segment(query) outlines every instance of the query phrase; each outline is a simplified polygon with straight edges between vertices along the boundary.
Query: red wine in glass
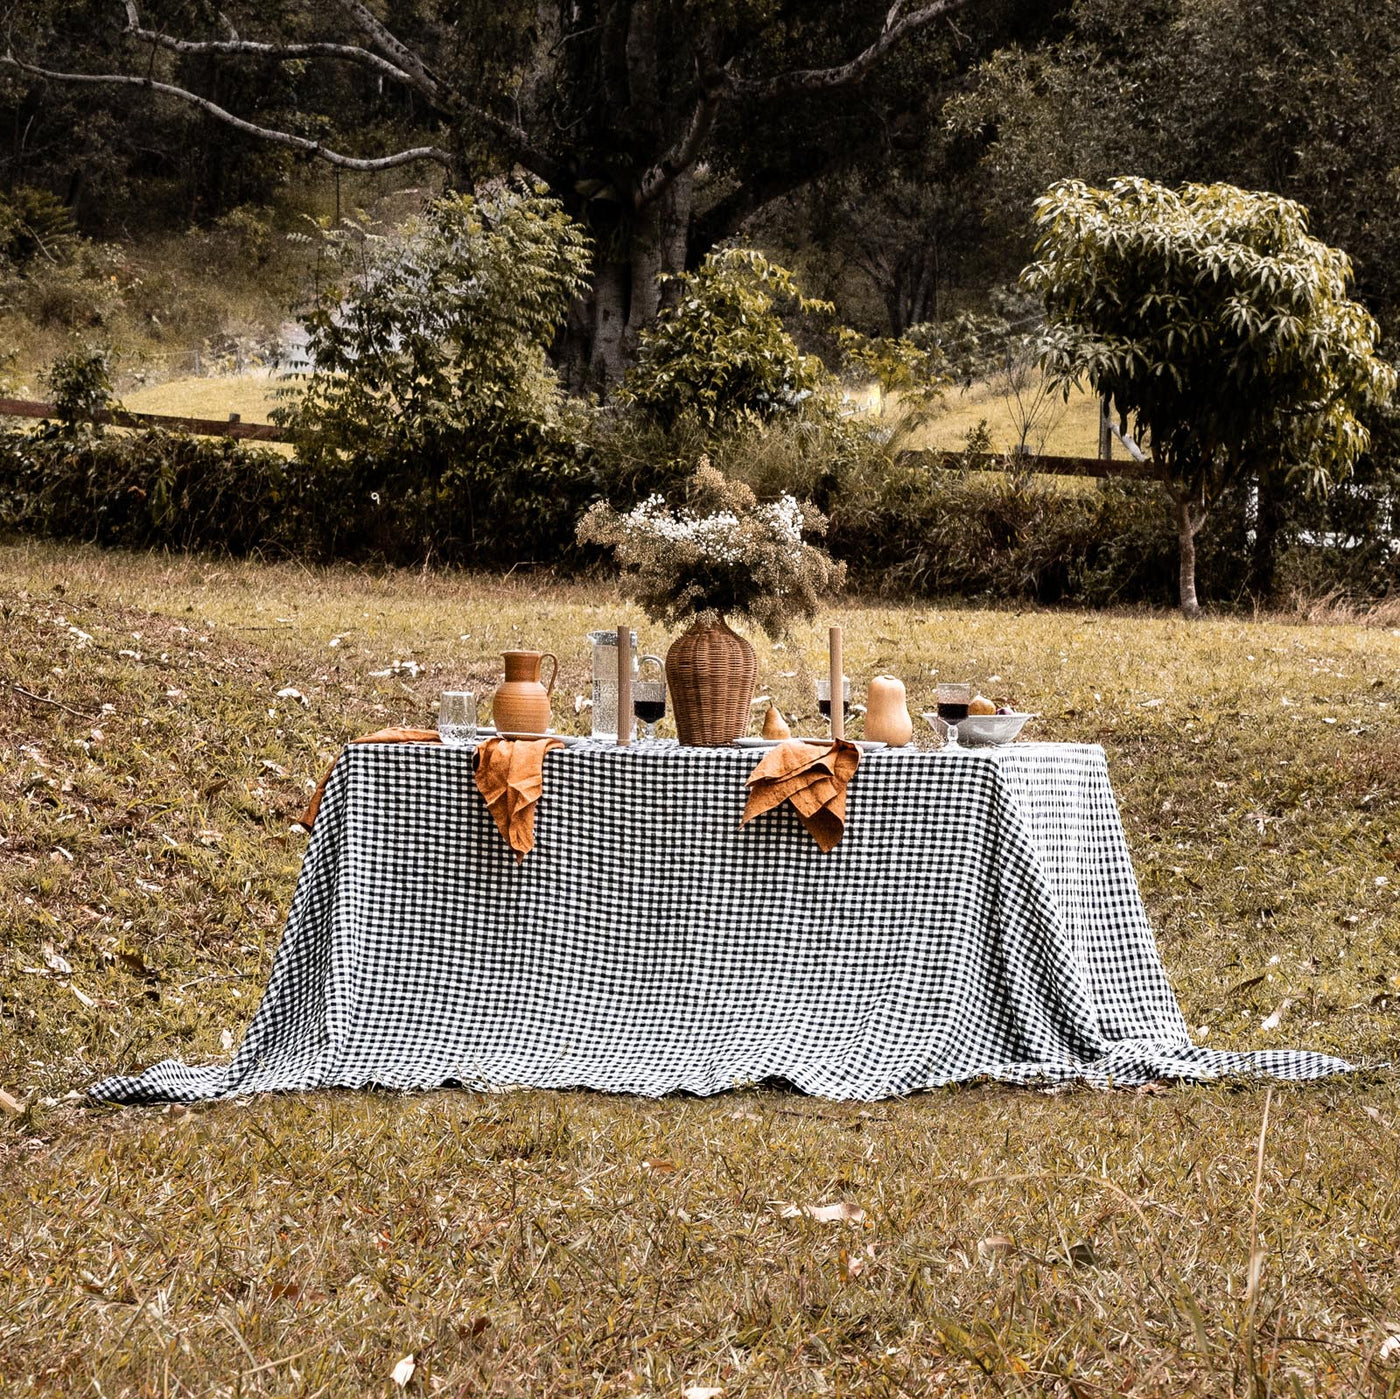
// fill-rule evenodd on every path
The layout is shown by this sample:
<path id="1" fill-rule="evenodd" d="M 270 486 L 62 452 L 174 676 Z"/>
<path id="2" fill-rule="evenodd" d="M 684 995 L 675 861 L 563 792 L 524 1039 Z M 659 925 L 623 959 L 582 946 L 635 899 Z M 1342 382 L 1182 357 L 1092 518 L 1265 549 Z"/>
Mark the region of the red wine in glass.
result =
<path id="1" fill-rule="evenodd" d="M 633 708 L 637 718 L 649 726 L 653 725 L 661 721 L 665 715 L 665 704 L 664 700 L 634 700 Z"/>
<path id="2" fill-rule="evenodd" d="M 818 698 L 818 707 L 819 711 L 823 717 L 829 720 L 831 713 L 831 703 L 829 698 Z M 848 717 L 850 712 L 850 702 L 846 698 L 843 702 L 843 717 Z"/>
<path id="3" fill-rule="evenodd" d="M 958 724 L 967 718 L 969 713 L 969 703 L 938 702 L 937 707 L 937 716 L 948 724 Z"/>

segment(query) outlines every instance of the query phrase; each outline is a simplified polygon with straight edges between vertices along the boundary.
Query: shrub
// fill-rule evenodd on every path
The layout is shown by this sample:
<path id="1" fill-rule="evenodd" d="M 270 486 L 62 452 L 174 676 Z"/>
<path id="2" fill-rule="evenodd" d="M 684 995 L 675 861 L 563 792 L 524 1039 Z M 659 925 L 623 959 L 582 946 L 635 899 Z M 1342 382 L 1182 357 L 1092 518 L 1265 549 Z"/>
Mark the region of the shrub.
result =
<path id="1" fill-rule="evenodd" d="M 569 546 L 575 517 L 587 500 L 589 480 L 576 444 L 583 406 L 567 404 L 545 355 L 572 298 L 583 289 L 588 257 L 585 235 L 552 200 L 514 188 L 486 200 L 460 194 L 439 199 L 401 235 L 388 240 L 360 230 L 327 238 L 332 279 L 304 319 L 313 369 L 297 406 L 273 414 L 291 428 L 298 452 L 332 509 L 328 546 L 338 554 L 435 555 L 449 561 L 495 564 L 550 557 Z"/>
<path id="2" fill-rule="evenodd" d="M 802 297 L 793 274 L 750 249 L 731 248 L 709 253 L 699 268 L 676 277 L 680 297 L 641 333 L 637 362 L 615 394 L 618 402 L 649 422 L 668 430 L 690 415 L 710 431 L 723 430 L 792 413 L 825 382 L 825 370 L 817 358 L 803 354 L 784 326 L 778 307 L 779 299 L 793 302 L 802 312 L 829 312 L 830 304 Z"/>
<path id="3" fill-rule="evenodd" d="M 229 439 L 196 438 L 157 432 L 99 434 L 85 426 L 69 428 L 54 424 L 32 434 L 11 433 L 0 436 L 0 525 L 30 533 L 85 540 L 109 546 L 226 550 L 239 554 L 261 549 L 318 554 L 322 549 L 320 503 L 299 466 L 270 451 L 243 447 Z"/>

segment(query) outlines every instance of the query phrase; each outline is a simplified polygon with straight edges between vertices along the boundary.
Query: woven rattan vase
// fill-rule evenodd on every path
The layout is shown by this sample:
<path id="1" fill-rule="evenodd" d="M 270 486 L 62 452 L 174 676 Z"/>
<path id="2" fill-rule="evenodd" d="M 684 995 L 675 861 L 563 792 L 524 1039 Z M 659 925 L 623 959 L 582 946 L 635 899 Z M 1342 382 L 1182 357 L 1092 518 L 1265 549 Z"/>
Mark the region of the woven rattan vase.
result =
<path id="1" fill-rule="evenodd" d="M 718 746 L 729 743 L 747 731 L 757 669 L 754 647 L 721 620 L 715 624 L 693 626 L 670 646 L 665 662 L 666 678 L 680 743 L 687 745 Z"/>

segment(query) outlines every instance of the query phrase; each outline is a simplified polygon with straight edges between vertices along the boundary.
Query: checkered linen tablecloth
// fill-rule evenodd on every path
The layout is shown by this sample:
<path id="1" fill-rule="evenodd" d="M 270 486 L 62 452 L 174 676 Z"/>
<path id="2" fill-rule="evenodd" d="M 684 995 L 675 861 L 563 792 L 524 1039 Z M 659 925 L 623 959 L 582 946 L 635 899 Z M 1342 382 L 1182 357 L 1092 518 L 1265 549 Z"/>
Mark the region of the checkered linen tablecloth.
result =
<path id="1" fill-rule="evenodd" d="M 349 746 L 338 760 L 316 823 L 267 990 L 242 1044 L 228 1065 L 189 1067 L 173 1061 L 95 1085 L 92 1095 L 121 1102 L 183 1101 L 325 1087 L 577 1087 L 655 1096 L 778 1080 L 829 1098 L 872 1100 L 982 1076 L 1022 1083 L 1082 1079 L 1099 1086 L 1249 1073 L 1304 1080 L 1347 1070 L 1344 1061 L 1310 1052 L 1223 1053 L 1193 1046 L 1161 964 L 1141 903 L 1101 748 L 1037 743 L 951 753 L 867 752 L 851 784 L 845 840 L 824 856 L 788 806 L 739 827 L 754 750 L 588 744 L 548 755 L 534 852 L 517 865 L 473 785 L 471 750 L 425 745 Z"/>

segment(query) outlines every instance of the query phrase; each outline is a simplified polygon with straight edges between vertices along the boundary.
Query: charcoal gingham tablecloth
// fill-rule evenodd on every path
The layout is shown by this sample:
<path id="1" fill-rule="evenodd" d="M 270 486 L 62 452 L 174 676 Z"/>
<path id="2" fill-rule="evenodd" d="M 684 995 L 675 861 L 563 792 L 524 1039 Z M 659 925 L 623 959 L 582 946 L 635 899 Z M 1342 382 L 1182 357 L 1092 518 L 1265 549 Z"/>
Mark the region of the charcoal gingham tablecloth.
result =
<path id="1" fill-rule="evenodd" d="M 1225 1053 L 1194 1046 L 1165 975 L 1140 899 L 1101 748 L 1037 743 L 951 753 L 867 752 L 850 786 L 846 838 L 824 856 L 787 806 L 740 828 L 747 776 L 762 754 L 751 750 L 584 744 L 548 754 L 533 853 L 517 866 L 474 787 L 471 750 L 423 745 L 349 746 L 339 759 L 325 793 L 268 986 L 242 1044 L 229 1064 L 194 1068 L 173 1061 L 95 1085 L 92 1095 L 121 1102 L 184 1101 L 320 1087 L 580 1087 L 653 1096 L 679 1090 L 702 1094 L 774 1079 L 829 1098 L 872 1100 L 982 1076 L 1017 1082 L 1084 1080 L 1099 1086 L 1250 1073 L 1304 1080 L 1347 1070 L 1344 1061 L 1310 1052 Z"/>

